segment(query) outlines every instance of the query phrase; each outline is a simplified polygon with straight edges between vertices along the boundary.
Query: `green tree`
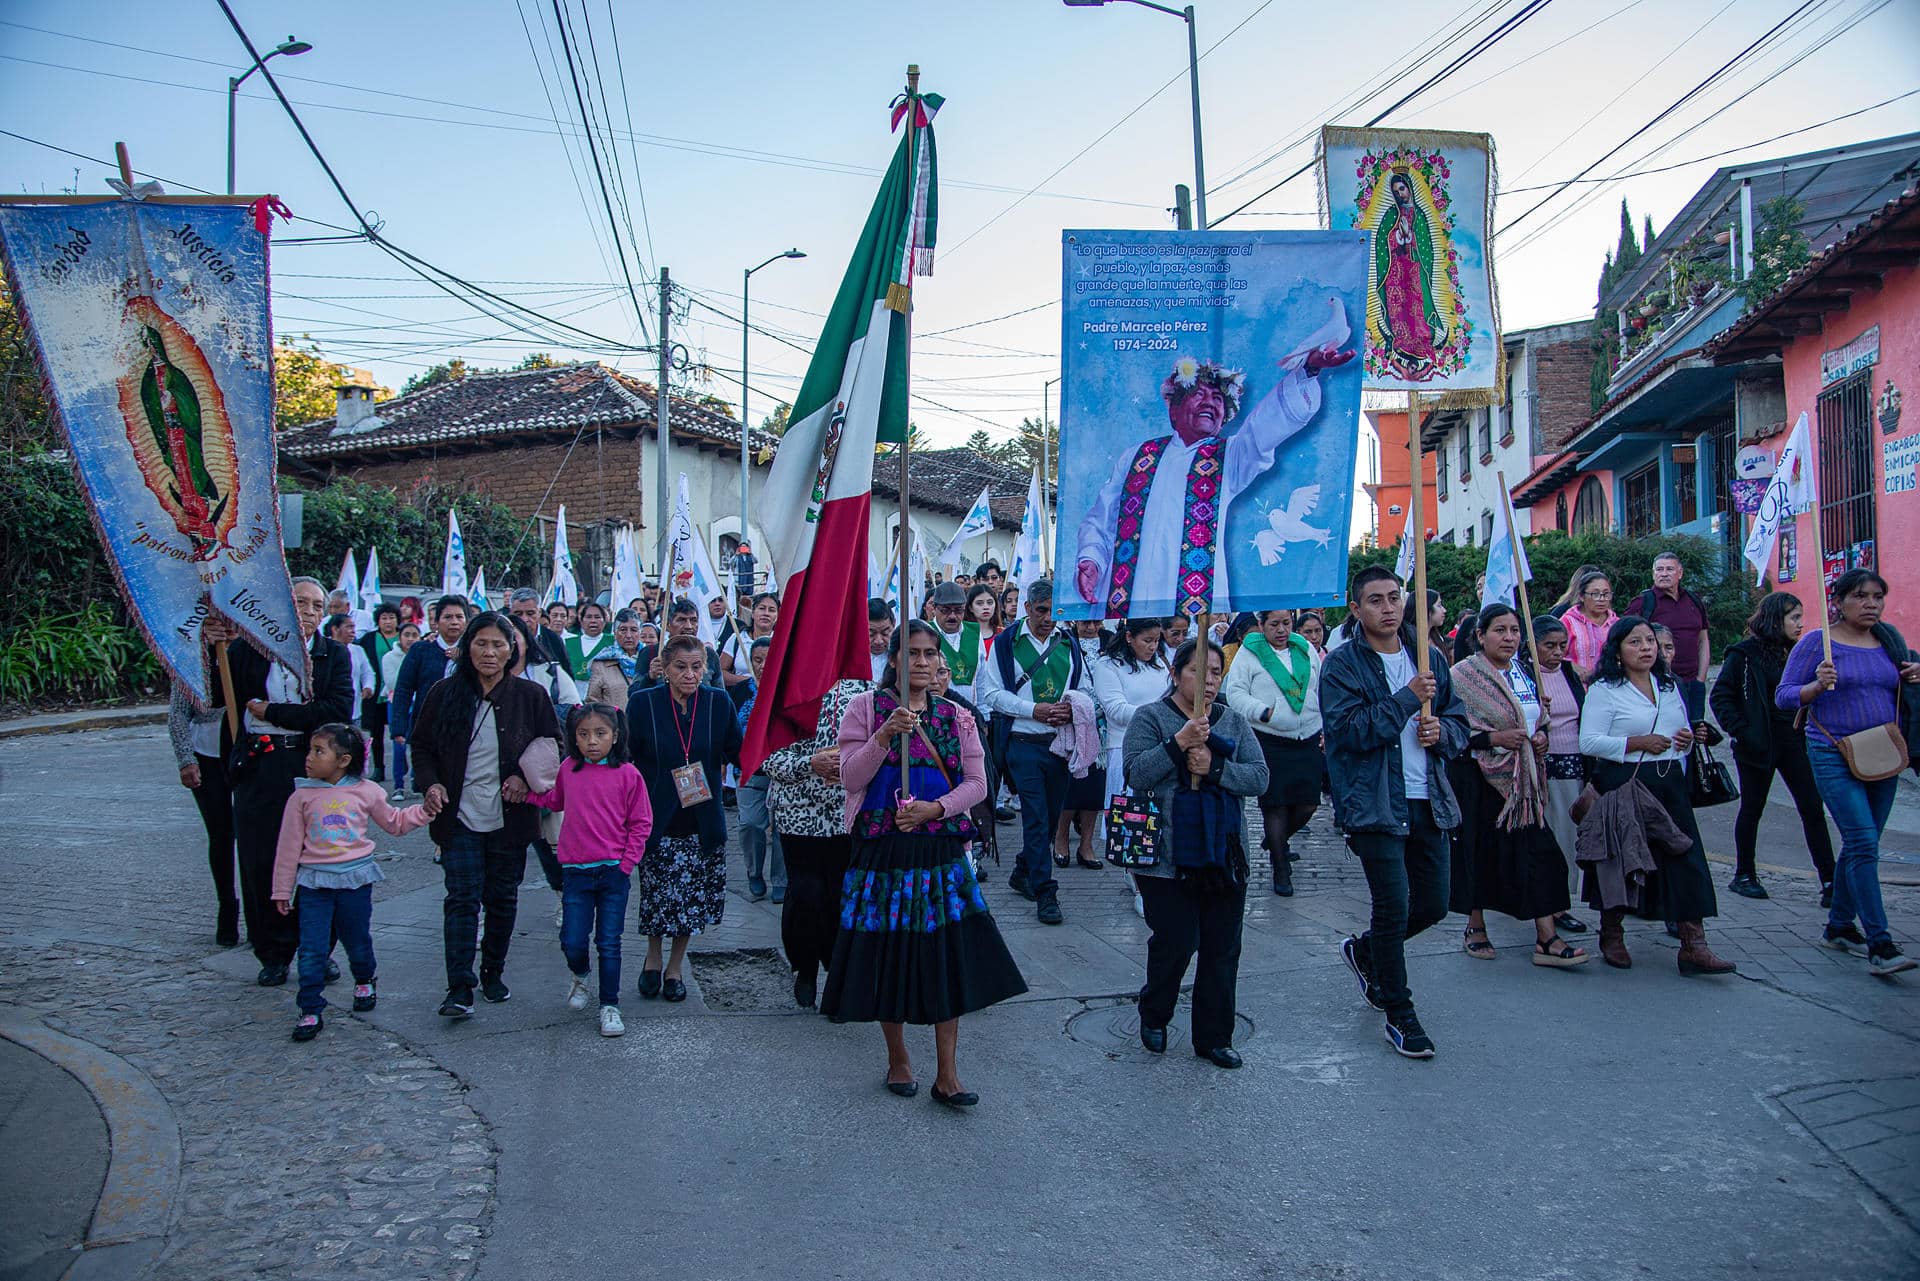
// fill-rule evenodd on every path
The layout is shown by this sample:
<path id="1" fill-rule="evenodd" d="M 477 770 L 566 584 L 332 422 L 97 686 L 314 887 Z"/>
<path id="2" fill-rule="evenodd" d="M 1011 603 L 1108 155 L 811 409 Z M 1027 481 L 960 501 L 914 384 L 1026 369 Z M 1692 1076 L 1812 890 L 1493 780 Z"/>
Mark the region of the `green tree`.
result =
<path id="1" fill-rule="evenodd" d="M 1636 242 L 1633 224 L 1626 199 L 1621 204 L 1619 241 L 1613 257 L 1616 280 L 1627 275 L 1642 257 L 1643 247 Z"/>
<path id="2" fill-rule="evenodd" d="M 61 437 L 46 399 L 40 370 L 4 277 L 0 275 L 0 452 L 10 457 L 57 448 Z"/>
<path id="3" fill-rule="evenodd" d="M 455 381 L 465 377 L 470 371 L 465 360 L 457 357 L 408 378 L 399 394 L 404 395 L 445 382 Z"/>
<path id="4" fill-rule="evenodd" d="M 1641 244 L 1642 252 L 1650 252 L 1656 240 L 1655 228 L 1650 215 L 1645 215 L 1644 230 Z"/>
<path id="5" fill-rule="evenodd" d="M 789 425 L 792 407 L 790 403 L 782 402 L 777 404 L 773 412 L 763 419 L 760 430 L 778 438 L 784 435 Z"/>
<path id="6" fill-rule="evenodd" d="M 283 479 L 282 490 L 304 494 L 303 547 L 288 554 L 290 569 L 331 582 L 349 547 L 362 559 L 370 545 L 379 548 L 384 580 L 437 585 L 444 555 L 448 510 L 457 505 L 470 573 L 484 566 L 492 584 L 529 584 L 539 550 L 532 538 L 522 538 L 527 525 L 502 503 L 465 489 L 425 479 L 401 491 L 342 478 L 309 489 Z"/>
<path id="7" fill-rule="evenodd" d="M 336 409 L 335 387 L 341 378 L 339 367 L 324 358 L 309 335 L 303 334 L 298 339 L 276 346 L 274 358 L 275 406 L 277 426 L 283 430 L 331 417 Z"/>
<path id="8" fill-rule="evenodd" d="M 1805 205 L 1789 196 L 1780 196 L 1766 202 L 1758 212 L 1753 249 L 1754 271 L 1738 286 L 1749 308 L 1767 299 L 1789 278 L 1811 261 L 1810 244 L 1799 226 L 1806 213 Z"/>
<path id="9" fill-rule="evenodd" d="M 568 363 L 558 359 L 546 352 L 533 352 L 524 357 L 521 361 L 511 368 L 517 371 L 535 370 L 561 367 Z"/>

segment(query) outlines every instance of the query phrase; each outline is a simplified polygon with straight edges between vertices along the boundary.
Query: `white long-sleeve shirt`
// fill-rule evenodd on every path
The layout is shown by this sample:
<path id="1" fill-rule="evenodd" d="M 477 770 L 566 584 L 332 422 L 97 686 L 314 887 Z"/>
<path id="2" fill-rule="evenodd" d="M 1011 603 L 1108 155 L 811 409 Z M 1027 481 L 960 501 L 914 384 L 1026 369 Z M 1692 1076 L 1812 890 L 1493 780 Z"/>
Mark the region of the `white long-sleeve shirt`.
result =
<path id="1" fill-rule="evenodd" d="M 1157 700 L 1168 692 L 1170 678 L 1165 658 L 1157 659 L 1155 664 L 1132 667 L 1122 660 L 1103 656 L 1089 666 L 1094 696 L 1106 718 L 1106 758 L 1108 792 L 1124 790 L 1124 739 L 1138 708 Z"/>
<path id="2" fill-rule="evenodd" d="M 1256 732 L 1297 740 L 1311 739 L 1321 734 L 1322 722 L 1319 704 L 1319 679 L 1323 660 L 1309 648 L 1311 670 L 1301 710 L 1296 713 L 1257 657 L 1242 643 L 1222 683 L 1220 694 L 1230 707 L 1244 717 Z M 1289 656 L 1282 654 L 1281 661 L 1286 662 Z"/>
<path id="3" fill-rule="evenodd" d="M 1054 734 L 1057 728 L 1033 719 L 1035 703 L 1030 680 L 1026 680 L 1016 651 L 1012 651 L 1016 688 L 1008 690 L 1002 680 L 998 661 L 999 647 L 1015 645 L 1019 635 L 1030 635 L 1027 622 L 1023 621 L 998 636 L 977 677 L 978 703 L 984 710 L 1013 718 L 1012 732 L 1023 735 Z M 1056 645 L 1074 646 L 1076 642 L 1068 628 L 1056 624 L 1043 645 L 1037 645 L 1043 663 Z M 1085 689 L 1088 683 L 1083 669 L 1077 683 L 1070 674 L 1067 689 Z"/>
<path id="4" fill-rule="evenodd" d="M 1580 750 L 1589 757 L 1622 763 L 1684 759 L 1685 753 L 1672 746 L 1664 753 L 1628 753 L 1626 744 L 1629 737 L 1654 733 L 1672 738 L 1680 730 L 1689 726 L 1687 711 L 1676 683 L 1655 684 L 1656 699 L 1651 701 L 1629 681 L 1598 680 L 1588 686 L 1580 720 Z"/>

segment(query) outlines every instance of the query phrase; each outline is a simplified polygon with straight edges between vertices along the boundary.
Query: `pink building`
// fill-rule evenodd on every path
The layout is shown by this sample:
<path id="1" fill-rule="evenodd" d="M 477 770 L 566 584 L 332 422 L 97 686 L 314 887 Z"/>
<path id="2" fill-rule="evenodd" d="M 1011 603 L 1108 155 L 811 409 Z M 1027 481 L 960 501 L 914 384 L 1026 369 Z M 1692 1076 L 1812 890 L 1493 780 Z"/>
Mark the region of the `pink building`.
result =
<path id="1" fill-rule="evenodd" d="M 1768 579 L 1806 602 L 1810 622 L 1822 616 L 1823 583 L 1856 564 L 1875 568 L 1890 584 L 1889 619 L 1910 635 L 1920 631 L 1920 404 L 1913 416 L 1902 418 L 1901 401 L 1920 381 L 1920 190 L 1908 188 L 1822 253 L 1708 346 L 1708 354 L 1719 365 L 1735 365 L 1775 356 L 1784 386 L 1784 415 L 1767 433 L 1742 436 L 1776 458 L 1787 432 L 1803 411 L 1808 415 L 1815 445 L 1819 502 L 1817 559 L 1815 516 L 1808 513 L 1783 526 Z"/>

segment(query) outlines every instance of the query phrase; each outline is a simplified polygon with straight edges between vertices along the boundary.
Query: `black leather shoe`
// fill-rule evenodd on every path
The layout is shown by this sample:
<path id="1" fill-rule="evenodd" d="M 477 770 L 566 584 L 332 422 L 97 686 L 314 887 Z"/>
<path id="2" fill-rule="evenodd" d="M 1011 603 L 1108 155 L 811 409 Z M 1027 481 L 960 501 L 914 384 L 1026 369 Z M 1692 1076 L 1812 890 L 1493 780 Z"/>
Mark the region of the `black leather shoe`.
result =
<path id="1" fill-rule="evenodd" d="M 261 968 L 256 979 L 258 985 L 264 987 L 275 987 L 284 985 L 288 979 L 288 965 L 266 965 Z"/>
<path id="2" fill-rule="evenodd" d="M 664 1001 L 672 1003 L 684 1002 L 687 998 L 687 990 L 683 980 L 675 978 L 667 978 L 662 981 L 660 995 Z"/>
<path id="3" fill-rule="evenodd" d="M 979 1101 L 978 1093 L 971 1091 L 958 1091 L 951 1094 L 943 1093 L 937 1085 L 930 1087 L 931 1098 L 936 1102 L 953 1109 L 966 1109 L 976 1106 Z"/>
<path id="4" fill-rule="evenodd" d="M 218 912 L 215 940 L 216 945 L 224 947 L 237 946 L 239 939 L 239 906 L 237 902 L 221 903 Z"/>
<path id="5" fill-rule="evenodd" d="M 1294 893 L 1290 863 L 1284 856 L 1272 862 L 1272 887 L 1274 895 L 1284 897 L 1292 897 Z"/>
<path id="6" fill-rule="evenodd" d="M 1009 878 L 1009 888 L 1019 896 L 1029 901 L 1035 901 L 1036 896 L 1029 886 L 1027 878 L 1023 870 L 1014 872 Z"/>
<path id="7" fill-rule="evenodd" d="M 886 1088 L 890 1093 L 903 1098 L 912 1098 L 917 1096 L 918 1090 L 917 1082 L 911 1079 L 904 1082 L 897 1082 L 889 1080 L 884 1082 Z"/>
<path id="8" fill-rule="evenodd" d="M 1589 926 L 1569 912 L 1561 912 L 1555 918 L 1556 928 L 1563 933 L 1583 934 L 1589 932 Z"/>
<path id="9" fill-rule="evenodd" d="M 637 987 L 638 994 L 643 998 L 652 999 L 660 995 L 662 988 L 662 971 L 643 969 L 639 976 Z"/>
<path id="10" fill-rule="evenodd" d="M 1165 1027 L 1153 1027 L 1143 1023 L 1140 1028 L 1140 1039 L 1143 1046 L 1150 1052 L 1157 1054 L 1165 1053 L 1167 1046 L 1167 1031 Z"/>
<path id="11" fill-rule="evenodd" d="M 1204 1050 L 1196 1048 L 1195 1053 L 1197 1057 L 1204 1059 L 1223 1069 L 1239 1069 L 1243 1063 L 1242 1057 L 1232 1047 L 1218 1047 Z"/>
<path id="12" fill-rule="evenodd" d="M 817 979 L 813 976 L 802 976 L 796 972 L 794 977 L 793 988 L 794 999 L 800 1008 L 811 1010 L 816 1008 L 817 996 Z"/>

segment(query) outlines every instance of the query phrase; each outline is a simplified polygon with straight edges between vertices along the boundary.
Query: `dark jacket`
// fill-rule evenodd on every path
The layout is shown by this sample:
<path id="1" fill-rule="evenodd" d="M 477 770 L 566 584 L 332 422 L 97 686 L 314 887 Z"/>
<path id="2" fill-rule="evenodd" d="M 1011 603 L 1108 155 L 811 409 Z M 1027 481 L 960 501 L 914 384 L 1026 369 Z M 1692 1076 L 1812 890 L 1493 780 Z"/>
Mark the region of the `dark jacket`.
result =
<path id="1" fill-rule="evenodd" d="M 1409 717 L 1418 715 L 1420 703 L 1409 689 L 1389 690 L 1383 658 L 1360 635 L 1330 653 L 1321 674 L 1320 701 L 1336 826 L 1347 832 L 1381 832 L 1405 835 L 1409 828 L 1399 736 Z M 1427 752 L 1429 800 L 1435 825 L 1445 831 L 1460 824 L 1460 810 L 1447 776 L 1446 761 L 1465 751 L 1470 730 L 1465 710 L 1454 693 L 1444 656 L 1434 649 L 1429 658 L 1436 687 L 1432 713 L 1440 719 L 1440 740 Z M 1402 640 L 1411 653 L 1414 642 L 1411 627 L 1402 627 Z"/>
<path id="2" fill-rule="evenodd" d="M 569 657 L 566 650 L 564 638 L 549 627 L 543 625 L 536 631 L 536 642 L 546 661 L 557 663 L 565 667 L 569 666 Z"/>
<path id="3" fill-rule="evenodd" d="M 273 725 L 300 732 L 299 751 L 306 751 L 306 736 L 323 724 L 348 721 L 352 710 L 353 695 L 351 658 L 343 646 L 317 633 L 310 645 L 311 667 L 310 699 L 303 703 L 268 703 L 265 719 Z M 244 641 L 229 644 L 228 652 L 236 699 L 243 712 L 248 701 L 265 698 L 272 661 Z M 223 716 L 221 734 L 223 759 L 230 757 L 234 743 Z M 215 681 L 211 692 L 214 706 L 225 707 L 219 682 Z"/>
<path id="4" fill-rule="evenodd" d="M 642 646 L 638 654 L 636 669 L 637 673 L 630 690 L 635 693 L 648 689 L 664 687 L 664 681 L 653 678 L 650 674 L 651 665 L 659 650 L 659 645 Z M 709 644 L 706 648 L 706 672 L 702 679 L 703 684 L 725 689 L 717 651 Z M 656 831 L 660 825 L 656 814 Z"/>
<path id="5" fill-rule="evenodd" d="M 662 684 L 633 691 L 626 708 L 634 764 L 646 783 L 654 817 L 650 849 L 656 848 L 681 808 L 671 771 L 687 763 L 677 736 L 669 686 Z M 723 688 L 704 685 L 698 691 L 696 722 L 692 730 L 693 761 L 702 764 L 712 799 L 694 808 L 702 848 L 712 849 L 725 843 L 726 829 L 722 798 L 722 765 L 739 763 L 742 735 L 735 707 Z"/>
<path id="6" fill-rule="evenodd" d="M 1805 730 L 1793 727 L 1793 715 L 1779 710 L 1773 700 L 1784 669 L 1785 655 L 1776 646 L 1750 636 L 1732 645 L 1725 653 L 1722 668 L 1711 689 L 1709 704 L 1720 726 L 1732 740 L 1735 759 L 1750 764 L 1768 765 L 1776 745 L 1785 746 L 1788 741 L 1796 741 L 1804 751 Z"/>
<path id="7" fill-rule="evenodd" d="M 457 816 L 472 739 L 471 728 L 454 727 L 450 734 L 439 724 L 440 707 L 460 690 L 457 678 L 437 681 L 420 702 L 409 743 L 416 788 L 423 794 L 436 784 L 445 788 L 449 801 L 429 827 L 433 840 L 444 848 L 457 832 Z M 560 728 L 547 691 L 535 682 L 512 677 L 501 679 L 487 697 L 494 703 L 494 722 L 498 739 L 501 781 L 520 776 L 519 760 L 529 745 L 538 738 L 560 739 Z M 503 801 L 503 832 L 509 841 L 525 844 L 538 838 L 540 811 L 530 804 Z"/>
<path id="8" fill-rule="evenodd" d="M 409 738 L 412 726 L 419 716 L 427 693 L 444 677 L 448 653 L 441 648 L 437 635 L 421 637 L 405 654 L 390 695 L 388 728 L 391 735 L 398 738 Z"/>

